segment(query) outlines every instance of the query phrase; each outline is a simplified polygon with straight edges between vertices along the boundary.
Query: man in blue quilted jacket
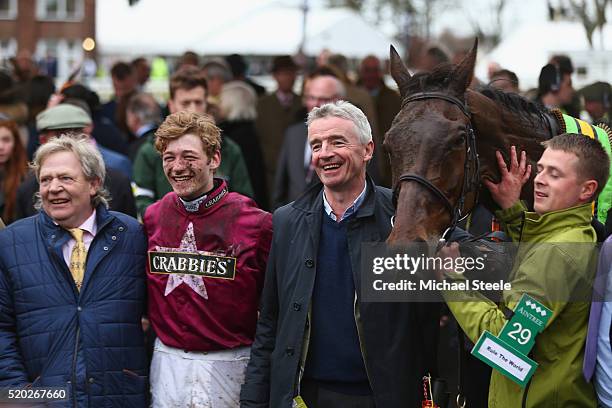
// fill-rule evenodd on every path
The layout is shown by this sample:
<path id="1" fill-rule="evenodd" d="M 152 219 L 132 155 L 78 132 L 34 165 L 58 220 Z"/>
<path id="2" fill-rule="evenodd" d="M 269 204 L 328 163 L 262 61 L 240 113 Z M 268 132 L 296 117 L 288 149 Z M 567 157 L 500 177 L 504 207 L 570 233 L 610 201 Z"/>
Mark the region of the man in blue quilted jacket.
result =
<path id="1" fill-rule="evenodd" d="M 33 167 L 40 186 L 38 206 L 42 209 L 37 215 L 20 220 L 0 232 L 0 387 L 23 388 L 60 387 L 65 390 L 67 398 L 50 405 L 62 407 L 100 407 L 115 406 L 146 407 L 147 383 L 147 364 L 141 324 L 146 292 L 145 270 L 146 238 L 139 223 L 129 216 L 108 210 L 107 196 L 102 187 L 106 169 L 99 152 L 84 138 L 62 136 L 53 139 L 39 148 L 35 155 Z"/>

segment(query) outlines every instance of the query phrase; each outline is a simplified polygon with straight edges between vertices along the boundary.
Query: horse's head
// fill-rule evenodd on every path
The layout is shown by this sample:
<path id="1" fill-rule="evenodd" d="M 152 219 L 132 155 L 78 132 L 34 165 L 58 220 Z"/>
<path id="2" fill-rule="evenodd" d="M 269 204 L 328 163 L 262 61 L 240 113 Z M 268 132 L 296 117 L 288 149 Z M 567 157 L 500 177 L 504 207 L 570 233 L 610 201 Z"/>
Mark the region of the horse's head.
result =
<path id="1" fill-rule="evenodd" d="M 432 73 L 421 73 L 411 76 L 395 49 L 391 46 L 391 74 L 398 86 L 403 100 L 402 108 L 394 120 L 392 126 L 385 136 L 384 146 L 390 156 L 396 205 L 396 215 L 393 230 L 388 239 L 389 243 L 399 244 L 419 240 L 430 241 L 439 238 L 445 230 L 474 205 L 477 193 L 478 161 L 473 141 L 474 137 L 465 100 L 465 92 L 473 78 L 477 46 L 477 41 L 472 50 L 459 65 L 440 65 Z"/>

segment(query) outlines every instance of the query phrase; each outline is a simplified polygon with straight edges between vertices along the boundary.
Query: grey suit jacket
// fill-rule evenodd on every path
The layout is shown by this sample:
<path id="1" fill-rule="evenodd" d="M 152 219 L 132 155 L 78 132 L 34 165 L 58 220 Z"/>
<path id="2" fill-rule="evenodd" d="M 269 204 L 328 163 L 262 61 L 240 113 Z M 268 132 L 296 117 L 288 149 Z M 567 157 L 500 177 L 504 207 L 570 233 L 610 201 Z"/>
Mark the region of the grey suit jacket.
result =
<path id="1" fill-rule="evenodd" d="M 283 143 L 279 157 L 275 179 L 273 197 L 273 208 L 277 208 L 288 203 L 293 201 L 301 195 L 311 183 L 318 181 L 318 177 L 313 171 L 310 182 L 307 181 L 308 171 L 304 162 L 304 157 L 307 138 L 307 128 L 305 123 L 296 123 L 286 130 Z"/>

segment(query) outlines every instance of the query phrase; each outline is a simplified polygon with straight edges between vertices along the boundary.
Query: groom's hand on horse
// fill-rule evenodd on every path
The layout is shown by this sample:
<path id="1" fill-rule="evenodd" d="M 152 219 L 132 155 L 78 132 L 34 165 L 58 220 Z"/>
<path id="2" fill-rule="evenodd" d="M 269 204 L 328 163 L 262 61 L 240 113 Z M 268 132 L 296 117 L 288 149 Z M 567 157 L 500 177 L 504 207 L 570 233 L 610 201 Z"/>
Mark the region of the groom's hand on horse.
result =
<path id="1" fill-rule="evenodd" d="M 489 190 L 493 199 L 502 209 L 506 209 L 512 207 L 520 198 L 521 191 L 524 184 L 529 180 L 531 173 L 531 165 L 527 165 L 527 156 L 525 151 L 522 151 L 520 157 L 520 163 L 517 156 L 516 146 L 512 146 L 510 152 L 510 167 L 508 168 L 500 151 L 496 151 L 496 155 L 501 175 L 501 182 L 496 184 L 489 180 L 483 180 L 484 184 Z"/>
<path id="2" fill-rule="evenodd" d="M 449 258 L 453 259 L 453 265 L 455 259 L 461 257 L 459 246 L 458 242 L 451 242 L 444 245 L 437 251 L 436 256 L 443 259 Z M 446 262 L 441 262 L 441 265 L 443 265 L 442 269 L 434 269 L 435 276 L 438 281 L 444 280 L 445 276 L 449 273 L 456 272 L 452 269 L 448 269 L 443 266 L 450 264 Z"/>

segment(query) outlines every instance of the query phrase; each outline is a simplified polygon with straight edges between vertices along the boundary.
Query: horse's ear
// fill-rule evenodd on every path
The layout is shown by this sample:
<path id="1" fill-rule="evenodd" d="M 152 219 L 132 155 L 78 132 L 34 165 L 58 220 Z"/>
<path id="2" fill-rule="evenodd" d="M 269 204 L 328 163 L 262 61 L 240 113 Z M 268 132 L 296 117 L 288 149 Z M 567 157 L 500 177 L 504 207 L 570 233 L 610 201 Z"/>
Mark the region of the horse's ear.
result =
<path id="1" fill-rule="evenodd" d="M 450 88 L 459 95 L 463 95 L 473 80 L 475 64 L 477 55 L 478 39 L 476 36 L 473 47 L 463 60 L 454 70 L 452 74 L 453 78 Z"/>
<path id="2" fill-rule="evenodd" d="M 392 44 L 390 47 L 390 72 L 392 77 L 395 81 L 402 97 L 406 96 L 407 90 L 407 84 L 411 77 L 410 73 L 399 55 Z"/>

